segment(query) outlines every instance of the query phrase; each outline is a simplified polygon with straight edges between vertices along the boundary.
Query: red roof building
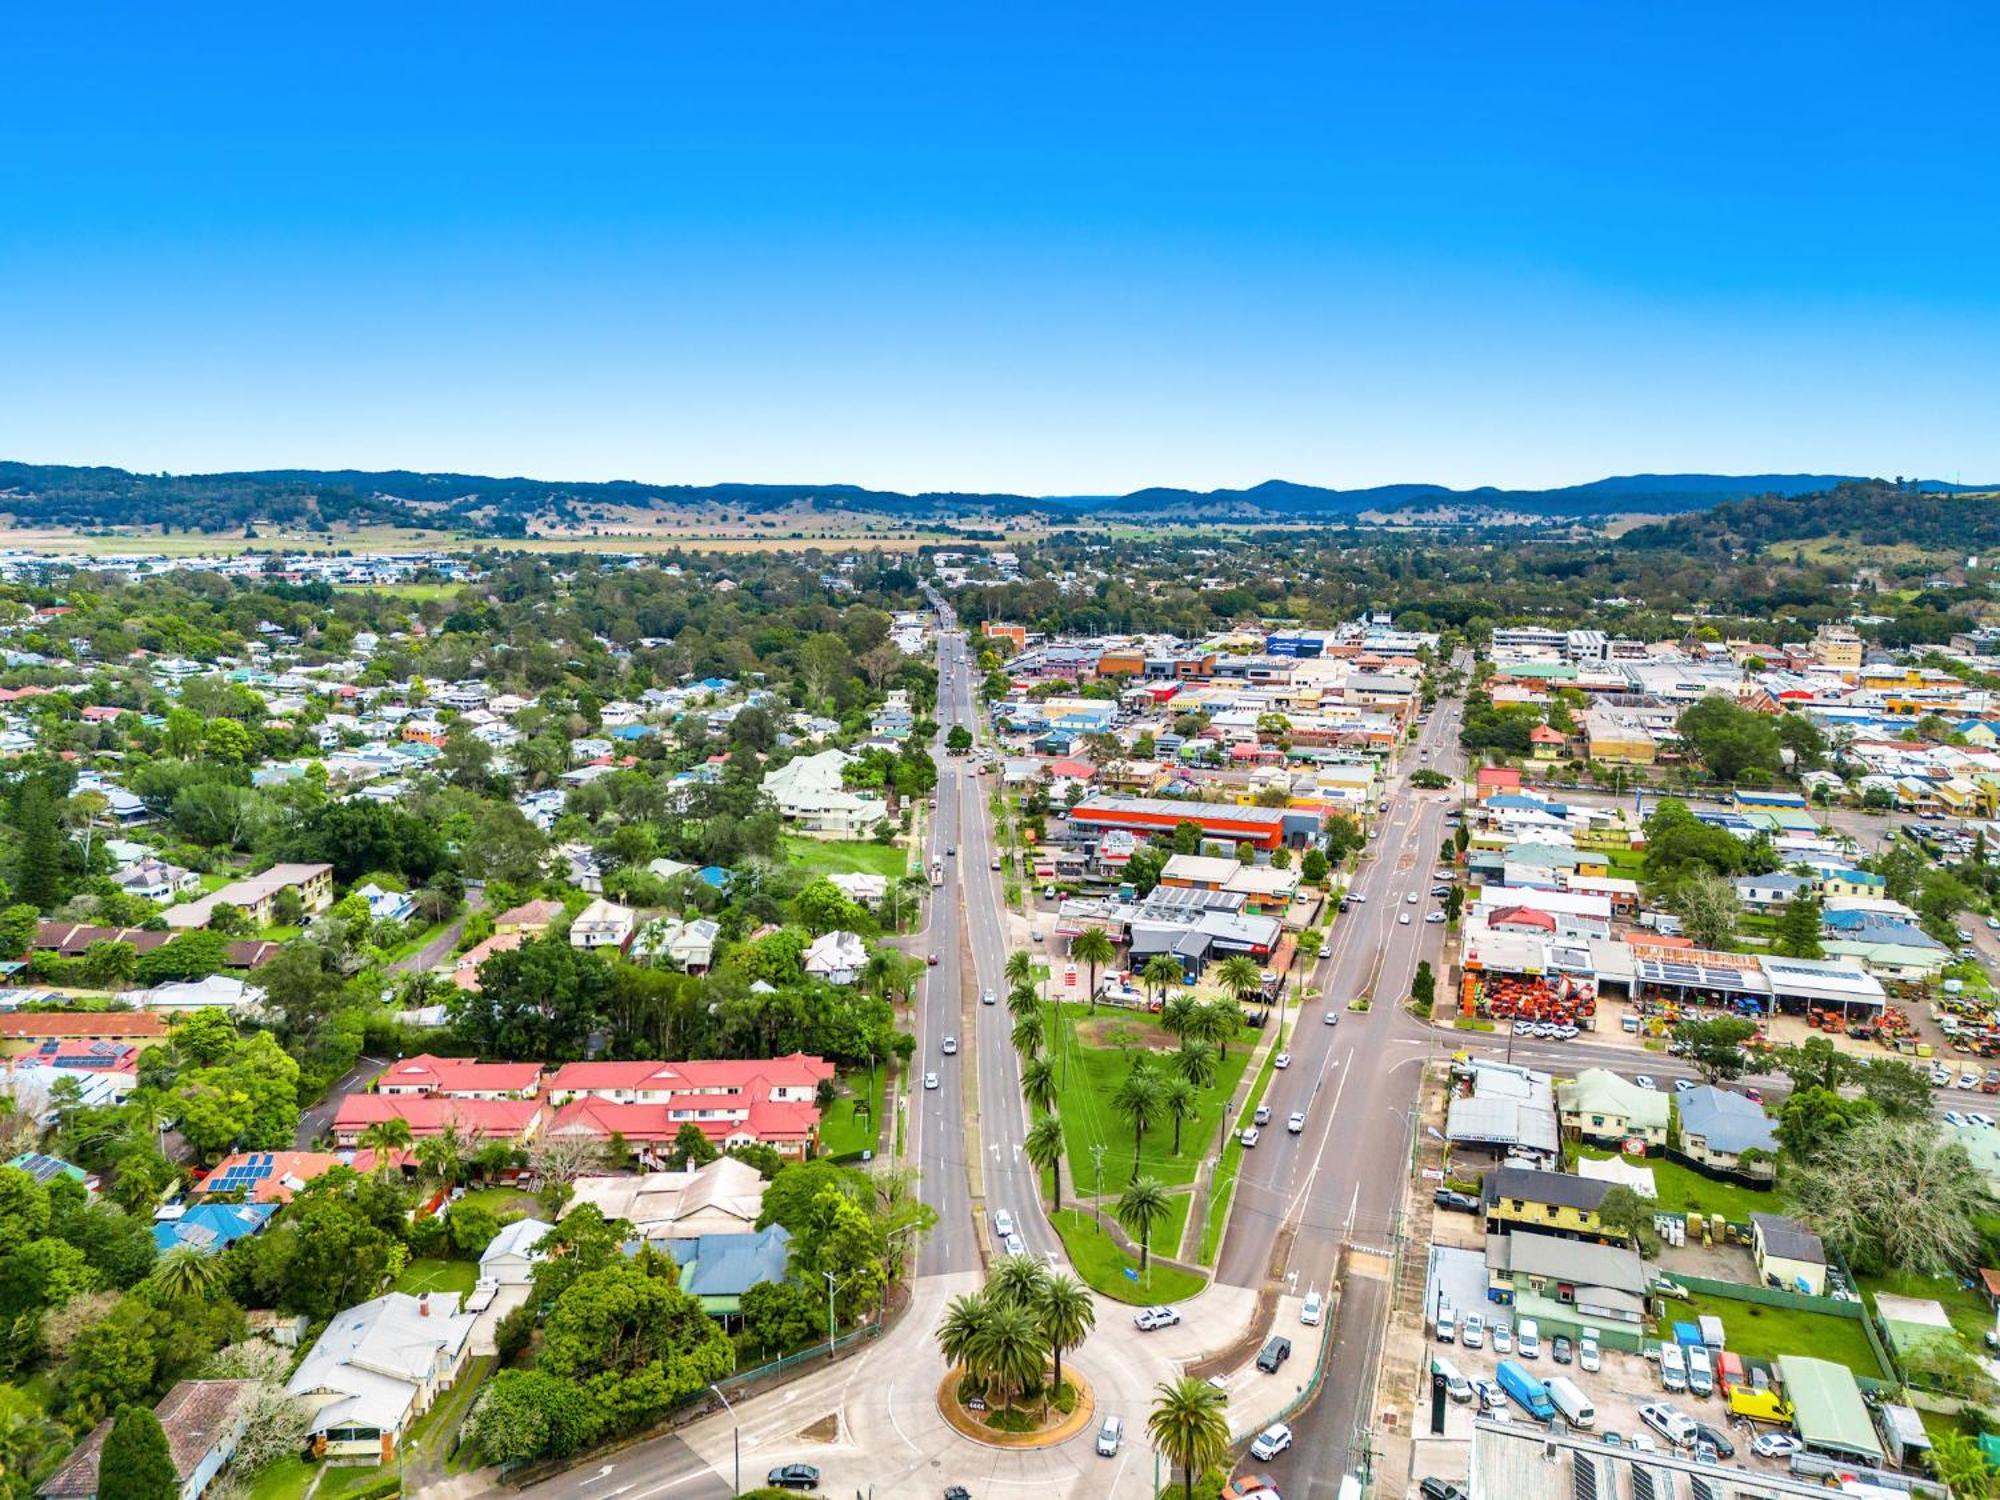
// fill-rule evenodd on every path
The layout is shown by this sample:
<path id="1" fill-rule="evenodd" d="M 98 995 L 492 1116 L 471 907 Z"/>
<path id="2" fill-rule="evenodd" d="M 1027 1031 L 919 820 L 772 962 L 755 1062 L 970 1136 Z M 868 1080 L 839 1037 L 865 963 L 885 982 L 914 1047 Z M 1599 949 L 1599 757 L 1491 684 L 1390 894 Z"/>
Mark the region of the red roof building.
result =
<path id="1" fill-rule="evenodd" d="M 537 1063 L 486 1063 L 471 1059 L 420 1054 L 397 1062 L 376 1078 L 374 1086 L 378 1094 L 436 1096 L 460 1099 L 490 1100 L 538 1098 L 541 1089 L 542 1071 Z"/>
<path id="2" fill-rule="evenodd" d="M 1488 766 L 1479 768 L 1476 773 L 1476 800 L 1483 801 L 1494 795 L 1519 791 L 1522 784 L 1521 771 L 1511 767 Z"/>
<path id="3" fill-rule="evenodd" d="M 167 1017 L 153 1012 L 129 1011 L 121 1012 L 67 1013 L 59 1012 L 0 1015 L 0 1041 L 9 1053 L 17 1054 L 40 1045 L 45 1039 L 86 1039 L 130 1042 L 141 1046 L 164 1039 L 168 1033 Z"/>
<path id="4" fill-rule="evenodd" d="M 296 1192 L 317 1177 L 341 1164 L 340 1158 L 330 1152 L 238 1152 L 222 1159 L 193 1190 L 199 1196 L 241 1193 L 243 1202 L 288 1204 Z"/>
<path id="5" fill-rule="evenodd" d="M 583 1097 L 626 1103 L 669 1103 L 685 1095 L 731 1096 L 748 1092 L 775 1099 L 810 1102 L 816 1099 L 819 1083 L 832 1080 L 835 1070 L 832 1063 L 800 1052 L 773 1059 L 672 1062 L 634 1061 L 590 1061 L 565 1064 L 548 1080 L 549 1101 L 558 1106 Z"/>
<path id="6" fill-rule="evenodd" d="M 354 1147 L 371 1124 L 397 1118 L 408 1122 L 413 1138 L 435 1137 L 454 1129 L 465 1141 L 523 1143 L 533 1138 L 541 1126 L 542 1106 L 540 1100 L 483 1099 L 407 1094 L 355 1093 L 343 1099 L 333 1123 L 334 1138 L 340 1147 Z"/>
<path id="7" fill-rule="evenodd" d="M 549 1129 L 607 1139 L 614 1131 L 637 1145 L 669 1145 L 684 1124 L 693 1123 L 719 1148 L 762 1141 L 791 1156 L 806 1156 L 818 1132 L 818 1086 L 834 1077 L 834 1066 L 822 1058 L 796 1053 L 774 1059 L 677 1062 L 580 1062 L 564 1065 L 549 1081 L 549 1101 L 560 1108 Z"/>
<path id="8" fill-rule="evenodd" d="M 1193 800 L 1092 796 L 1079 804 L 1068 813 L 1071 826 L 1089 829 L 1121 829 L 1143 837 L 1158 833 L 1171 833 L 1180 822 L 1194 822 L 1206 838 L 1244 843 L 1275 850 L 1283 840 L 1286 810 Z"/>
<path id="9" fill-rule="evenodd" d="M 692 1123 L 719 1149 L 758 1143 L 769 1145 L 786 1157 L 804 1160 L 816 1138 L 820 1112 L 817 1104 L 738 1097 L 728 1098 L 689 1097 L 676 1104 L 628 1104 L 587 1097 L 577 1099 L 559 1110 L 548 1128 L 555 1135 L 580 1135 L 607 1142 L 614 1133 L 631 1143 L 645 1160 L 657 1161 L 686 1124 Z"/>

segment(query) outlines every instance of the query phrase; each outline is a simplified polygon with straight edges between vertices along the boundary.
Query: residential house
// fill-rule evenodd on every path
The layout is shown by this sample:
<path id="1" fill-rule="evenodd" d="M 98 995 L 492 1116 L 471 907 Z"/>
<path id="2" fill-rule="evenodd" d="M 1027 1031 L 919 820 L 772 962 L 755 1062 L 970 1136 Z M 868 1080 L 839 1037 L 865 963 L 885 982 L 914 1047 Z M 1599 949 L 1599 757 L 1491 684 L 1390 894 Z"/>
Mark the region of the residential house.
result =
<path id="1" fill-rule="evenodd" d="M 859 935 L 841 930 L 835 930 L 819 936 L 810 944 L 803 956 L 804 971 L 808 976 L 838 985 L 851 985 L 858 980 L 868 961 L 867 945 Z"/>
<path id="2" fill-rule="evenodd" d="M 691 1171 L 582 1177 L 573 1182 L 574 1193 L 565 1213 L 586 1202 L 596 1207 L 608 1218 L 629 1222 L 642 1238 L 657 1240 L 740 1235 L 753 1231 L 760 1214 L 766 1185 L 760 1173 L 743 1162 L 726 1155 Z"/>
<path id="3" fill-rule="evenodd" d="M 148 857 L 124 866 L 113 874 L 112 881 L 123 892 L 157 903 L 168 903 L 184 892 L 199 888 L 201 881 L 197 873 L 156 858 Z"/>
<path id="4" fill-rule="evenodd" d="M 231 883 L 195 901 L 168 908 L 163 915 L 167 926 L 180 931 L 206 927 L 218 906 L 229 905 L 241 909 L 256 927 L 274 925 L 274 900 L 281 891 L 289 889 L 297 891 L 305 913 L 313 914 L 331 907 L 333 890 L 332 867 L 324 863 L 277 864 L 260 874 Z"/>
<path id="5" fill-rule="evenodd" d="M 793 1054 L 769 1060 L 674 1062 L 581 1062 L 564 1065 L 549 1081 L 549 1099 L 559 1109 L 549 1128 L 555 1134 L 579 1134 L 604 1141 L 618 1134 L 650 1161 L 664 1155 L 684 1124 L 693 1123 L 720 1149 L 762 1141 L 790 1157 L 804 1157 L 817 1138 L 819 1085 L 833 1077 L 833 1065 L 819 1058 Z"/>
<path id="6" fill-rule="evenodd" d="M 414 1139 L 434 1137 L 453 1131 L 462 1139 L 479 1145 L 493 1140 L 522 1146 L 535 1137 L 542 1125 L 542 1106 L 539 1100 L 459 1098 L 427 1095 L 389 1095 L 363 1092 L 343 1097 L 332 1124 L 336 1143 L 341 1148 L 356 1147 L 370 1126 L 391 1119 L 405 1120 Z"/>
<path id="7" fill-rule="evenodd" d="M 1769 911 L 1779 908 L 1800 897 L 1815 892 L 1820 884 L 1816 878 L 1783 872 L 1738 877 L 1732 882 L 1739 901 L 1747 908 L 1759 911 Z"/>
<path id="8" fill-rule="evenodd" d="M 234 1455 L 244 1431 L 257 1382 L 247 1380 L 190 1380 L 177 1383 L 153 1410 L 166 1438 L 178 1488 L 176 1500 L 198 1500 Z M 98 1423 L 73 1453 L 35 1492 L 44 1500 L 94 1500 L 99 1490 L 101 1454 L 114 1422 L 110 1417 Z"/>
<path id="9" fill-rule="evenodd" d="M 1603 1144 L 1616 1144 L 1635 1139 L 1644 1141 L 1649 1148 L 1665 1146 L 1670 1114 L 1669 1100 L 1663 1092 L 1641 1088 L 1607 1069 L 1590 1068 L 1557 1086 L 1557 1103 L 1561 1128 L 1584 1139 Z"/>
<path id="10" fill-rule="evenodd" d="M 277 1203 L 201 1203 L 183 1208 L 162 1209 L 156 1216 L 152 1231 L 158 1252 L 163 1256 L 177 1249 L 190 1249 L 202 1254 L 219 1253 L 237 1241 L 259 1232 L 277 1211 Z"/>
<path id="11" fill-rule="evenodd" d="M 1486 1174 L 1483 1203 L 1487 1234 L 1505 1234 L 1516 1231 L 1621 1243 L 1626 1237 L 1623 1231 L 1607 1228 L 1598 1218 L 1598 1207 L 1613 1184 L 1564 1173 L 1503 1166 Z"/>
<path id="12" fill-rule="evenodd" d="M 127 998 L 151 1011 L 189 1013 L 200 1010 L 222 1010 L 238 1017 L 260 1011 L 265 995 L 262 989 L 243 980 L 221 975 L 210 975 L 200 980 L 171 982 L 132 992 Z"/>
<path id="13" fill-rule="evenodd" d="M 608 949 L 623 950 L 631 943 L 636 927 L 636 915 L 632 909 L 599 896 L 586 906 L 572 922 L 569 933 L 571 947 L 585 950 Z"/>
<path id="14" fill-rule="evenodd" d="M 679 1267 L 679 1288 L 697 1299 L 708 1316 L 727 1319 L 740 1315 L 742 1295 L 761 1282 L 780 1282 L 786 1279 L 791 1237 L 783 1225 L 773 1224 L 760 1231 L 706 1235 L 668 1240 L 667 1247 Z"/>
<path id="15" fill-rule="evenodd" d="M 564 914 L 563 903 L 555 900 L 534 900 L 509 909 L 495 918 L 494 931 L 499 934 L 518 934 L 529 937 L 539 937 L 547 933 L 554 922 Z"/>
<path id="16" fill-rule="evenodd" d="M 1678 1096 L 1681 1125 L 1678 1149 L 1669 1152 L 1708 1169 L 1762 1181 L 1773 1180 L 1778 1144 L 1771 1122 L 1761 1107 L 1740 1093 L 1702 1085 Z M 1748 1163 L 1742 1162 L 1743 1153 L 1753 1151 L 1764 1154 Z"/>
<path id="17" fill-rule="evenodd" d="M 541 1240 L 553 1230 L 550 1224 L 534 1218 L 524 1218 L 506 1225 L 487 1245 L 479 1260 L 479 1280 L 505 1286 L 523 1286 L 532 1282 L 535 1268 L 542 1257 L 537 1248 Z"/>
<path id="18" fill-rule="evenodd" d="M 141 1048 L 166 1040 L 169 1018 L 146 1010 L 115 1012 L 0 1013 L 0 1054 L 15 1056 L 34 1051 L 48 1040 L 105 1041 L 128 1043 Z"/>
<path id="19" fill-rule="evenodd" d="M 375 1079 L 374 1089 L 384 1095 L 416 1095 L 488 1100 L 511 1099 L 533 1099 L 539 1095 L 542 1079 L 540 1065 L 530 1062 L 481 1063 L 475 1059 L 420 1054 L 396 1062 Z"/>
<path id="20" fill-rule="evenodd" d="M 307 1434 L 319 1456 L 363 1458 L 386 1463 L 395 1459 L 399 1443 L 409 1428 L 456 1380 L 466 1364 L 476 1315 L 462 1311 L 458 1293 L 409 1294 L 393 1292 L 336 1314 L 287 1383 L 286 1390 L 313 1409 Z"/>
<path id="21" fill-rule="evenodd" d="M 720 924 L 707 918 L 686 921 L 676 918 L 663 918 L 650 922 L 639 930 L 631 945 L 630 956 L 637 962 L 661 961 L 685 973 L 705 973 L 712 967 L 717 944 L 720 938 Z"/>
<path id="22" fill-rule="evenodd" d="M 841 893 L 857 903 L 871 907 L 879 906 L 888 894 L 889 880 L 887 876 L 875 872 L 856 871 L 834 873 L 826 877 Z"/>
<path id="23" fill-rule="evenodd" d="M 1754 1262 L 1763 1284 L 1814 1295 L 1825 1295 L 1827 1263 L 1823 1242 L 1800 1221 L 1776 1214 L 1751 1214 Z"/>
<path id="24" fill-rule="evenodd" d="M 202 1178 L 195 1191 L 202 1197 L 212 1199 L 228 1195 L 253 1204 L 286 1204 L 309 1182 L 341 1163 L 339 1157 L 327 1152 L 285 1151 L 236 1153 L 224 1158 Z"/>
<path id="25" fill-rule="evenodd" d="M 371 920 L 399 922 L 407 920 L 415 911 L 415 898 L 406 892 L 385 890 L 372 881 L 354 889 L 351 893 L 359 896 L 367 903 Z"/>
<path id="26" fill-rule="evenodd" d="M 878 796 L 850 790 L 843 783 L 844 770 L 855 759 L 839 749 L 828 749 L 812 755 L 800 756 L 765 774 L 761 786 L 787 825 L 795 832 L 816 838 L 859 839 L 867 837 L 886 816 L 886 803 Z"/>

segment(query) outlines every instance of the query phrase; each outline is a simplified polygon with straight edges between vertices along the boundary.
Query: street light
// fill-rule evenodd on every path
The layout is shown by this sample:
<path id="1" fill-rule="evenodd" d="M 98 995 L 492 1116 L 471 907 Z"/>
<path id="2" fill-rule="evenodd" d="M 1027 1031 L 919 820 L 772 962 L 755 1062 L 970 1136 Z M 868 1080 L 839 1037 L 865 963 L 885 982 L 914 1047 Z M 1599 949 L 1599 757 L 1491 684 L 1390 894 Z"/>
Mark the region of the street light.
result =
<path id="1" fill-rule="evenodd" d="M 732 1495 L 741 1495 L 740 1442 L 740 1429 L 733 1406 L 717 1384 L 711 1383 L 710 1388 L 720 1401 L 732 1419 L 732 1440 L 734 1463 L 734 1478 Z"/>

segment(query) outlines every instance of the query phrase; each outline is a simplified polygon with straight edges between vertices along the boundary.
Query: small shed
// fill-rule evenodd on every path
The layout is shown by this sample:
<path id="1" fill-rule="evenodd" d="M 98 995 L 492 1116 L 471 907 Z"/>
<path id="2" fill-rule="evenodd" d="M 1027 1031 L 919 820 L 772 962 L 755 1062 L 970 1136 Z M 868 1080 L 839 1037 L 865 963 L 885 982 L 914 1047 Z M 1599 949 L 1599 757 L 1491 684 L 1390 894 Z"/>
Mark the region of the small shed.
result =
<path id="1" fill-rule="evenodd" d="M 1854 1375 L 1846 1366 L 1831 1361 L 1785 1354 L 1777 1360 L 1786 1395 L 1794 1407 L 1794 1426 L 1808 1449 L 1830 1456 L 1880 1466 L 1885 1456 Z"/>
<path id="2" fill-rule="evenodd" d="M 503 1285 L 525 1285 L 533 1281 L 535 1264 L 541 1259 L 538 1249 L 540 1241 L 551 1232 L 551 1224 L 527 1217 L 507 1225 L 494 1237 L 481 1255 L 479 1279 Z"/>

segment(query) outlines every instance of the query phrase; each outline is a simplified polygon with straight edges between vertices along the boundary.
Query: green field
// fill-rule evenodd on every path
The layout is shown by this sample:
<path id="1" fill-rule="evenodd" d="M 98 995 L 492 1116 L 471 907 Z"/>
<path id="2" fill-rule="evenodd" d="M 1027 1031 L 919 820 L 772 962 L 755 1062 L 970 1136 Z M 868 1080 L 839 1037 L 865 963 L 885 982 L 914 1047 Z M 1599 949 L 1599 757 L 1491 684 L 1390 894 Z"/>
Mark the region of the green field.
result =
<path id="1" fill-rule="evenodd" d="M 1669 1302 L 1671 1321 L 1689 1321 L 1707 1314 L 1723 1320 L 1727 1349 L 1747 1357 L 1773 1359 L 1783 1355 L 1807 1355 L 1844 1364 L 1858 1375 L 1874 1379 L 1885 1378 L 1860 1322 L 1822 1314 L 1699 1295 L 1686 1302 Z"/>
<path id="2" fill-rule="evenodd" d="M 1872 1311 L 1876 1293 L 1885 1293 L 1909 1298 L 1934 1300 L 1942 1306 L 1955 1329 L 1974 1351 L 1981 1349 L 1984 1336 L 1994 1328 L 1994 1316 L 1981 1292 L 1977 1288 L 1967 1289 L 1951 1278 L 1929 1278 L 1905 1272 L 1896 1272 L 1879 1276 L 1857 1276 L 1857 1282 Z"/>
<path id="3" fill-rule="evenodd" d="M 531 1194 L 505 1187 L 489 1187 L 467 1191 L 454 1206 L 484 1208 L 503 1220 L 539 1213 L 539 1201 Z"/>
<path id="4" fill-rule="evenodd" d="M 1737 1184 L 1714 1181 L 1695 1171 L 1659 1157 L 1650 1157 L 1642 1164 L 1653 1172 L 1657 1194 L 1656 1206 L 1664 1212 L 1722 1214 L 1732 1223 L 1747 1223 L 1752 1212 L 1783 1213 L 1783 1195 L 1781 1191 L 1760 1192 Z M 1578 1148 L 1579 1157 L 1596 1160 L 1609 1160 L 1617 1153 L 1591 1148 Z"/>
<path id="5" fill-rule="evenodd" d="M 820 1137 L 822 1154 L 837 1159 L 855 1156 L 867 1149 L 878 1150 L 883 1116 L 882 1109 L 885 1075 L 882 1069 L 876 1069 L 871 1095 L 872 1112 L 858 1112 L 855 1107 L 861 1093 L 870 1087 L 866 1070 L 854 1070 L 841 1074 L 838 1080 L 839 1093 L 822 1115 Z"/>
<path id="6" fill-rule="evenodd" d="M 1101 1009 L 1093 1017 L 1085 1006 L 1070 1004 L 1045 1007 L 1049 1038 L 1048 1055 L 1055 1061 L 1061 1086 L 1057 1108 L 1064 1122 L 1066 1158 L 1079 1193 L 1118 1192 L 1133 1176 L 1134 1131 L 1111 1105 L 1112 1096 L 1138 1056 L 1177 1045 L 1143 1013 Z M 1180 1154 L 1173 1153 L 1173 1122 L 1159 1120 L 1147 1128 L 1137 1170 L 1170 1186 L 1191 1183 L 1199 1165 L 1216 1147 L 1224 1108 L 1248 1062 L 1256 1033 L 1244 1027 L 1232 1042 L 1212 1084 L 1202 1092 L 1199 1113 L 1182 1123 Z M 1103 1146 L 1101 1187 L 1093 1147 Z"/>
<path id="7" fill-rule="evenodd" d="M 1142 1279 L 1134 1280 L 1124 1274 L 1128 1267 L 1137 1272 L 1137 1258 L 1124 1254 L 1093 1218 L 1080 1210 L 1065 1208 L 1050 1216 L 1076 1272 L 1090 1287 L 1115 1300 L 1141 1306 L 1159 1302 L 1170 1302 L 1192 1296 L 1206 1285 L 1205 1279 L 1193 1272 L 1151 1264 Z M 1156 1228 L 1155 1234 L 1163 1237 L 1163 1229 Z"/>
<path id="8" fill-rule="evenodd" d="M 901 845 L 885 845 L 862 841 L 825 841 L 788 836 L 782 843 L 782 856 L 786 862 L 815 875 L 843 873 L 869 873 L 882 875 L 893 881 L 903 876 L 908 870 L 908 853 Z"/>
<path id="9" fill-rule="evenodd" d="M 294 1455 L 288 1455 L 273 1462 L 258 1473 L 250 1488 L 250 1500 L 294 1500 L 303 1495 L 318 1471 L 317 1467 Z"/>
<path id="10" fill-rule="evenodd" d="M 470 1293 L 477 1278 L 477 1264 L 470 1261 L 419 1258 L 412 1260 L 393 1284 L 394 1290 L 408 1294 L 418 1294 L 426 1292 L 449 1292 Z"/>
<path id="11" fill-rule="evenodd" d="M 390 584 L 343 584 L 334 586 L 338 592 L 376 594 L 417 602 L 449 600 L 468 585 L 460 583 L 394 583 Z"/>

